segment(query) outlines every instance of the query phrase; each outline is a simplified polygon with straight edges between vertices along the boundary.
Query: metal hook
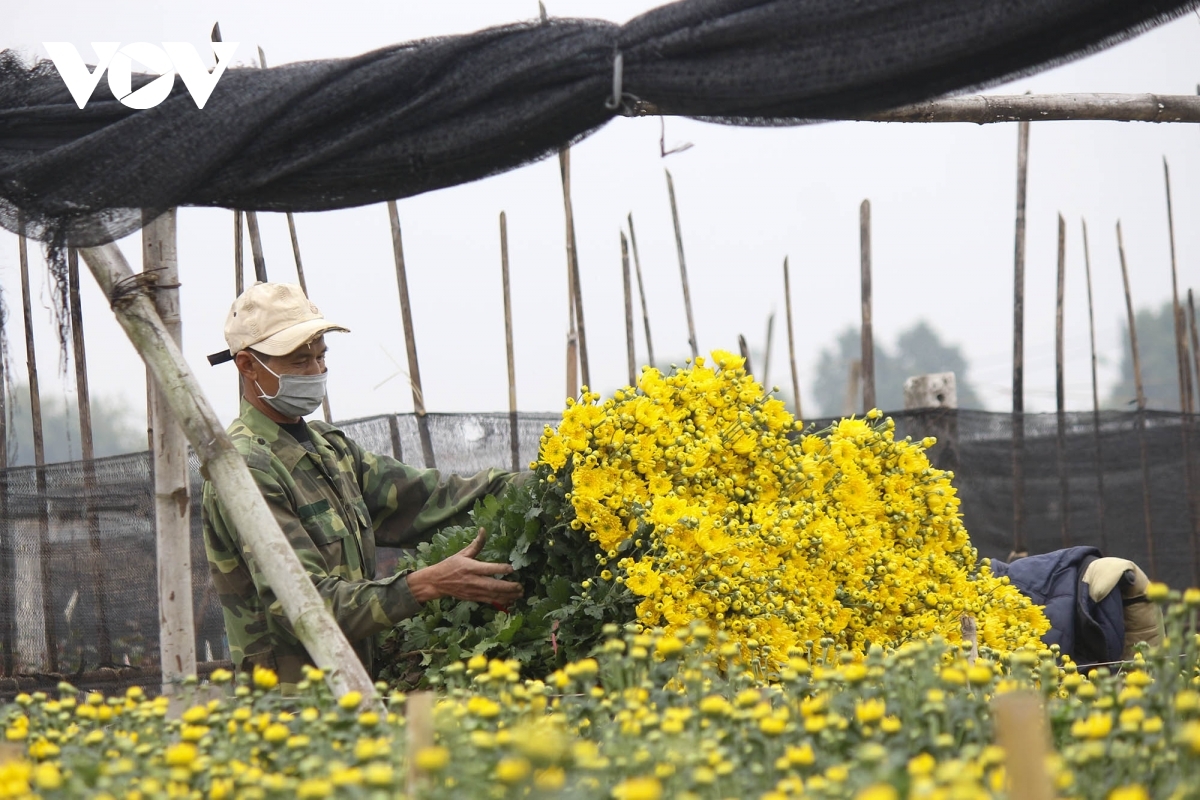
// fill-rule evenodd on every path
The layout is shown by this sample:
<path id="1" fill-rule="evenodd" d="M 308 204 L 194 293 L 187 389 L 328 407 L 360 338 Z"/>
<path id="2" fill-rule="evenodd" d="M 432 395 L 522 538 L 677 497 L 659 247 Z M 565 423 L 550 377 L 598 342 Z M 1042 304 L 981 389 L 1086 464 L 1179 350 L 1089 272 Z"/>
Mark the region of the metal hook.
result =
<path id="1" fill-rule="evenodd" d="M 623 64 L 623 53 L 617 52 L 614 59 L 613 66 L 613 89 L 612 96 L 605 101 L 605 107 L 611 110 L 617 110 L 622 104 Z"/>

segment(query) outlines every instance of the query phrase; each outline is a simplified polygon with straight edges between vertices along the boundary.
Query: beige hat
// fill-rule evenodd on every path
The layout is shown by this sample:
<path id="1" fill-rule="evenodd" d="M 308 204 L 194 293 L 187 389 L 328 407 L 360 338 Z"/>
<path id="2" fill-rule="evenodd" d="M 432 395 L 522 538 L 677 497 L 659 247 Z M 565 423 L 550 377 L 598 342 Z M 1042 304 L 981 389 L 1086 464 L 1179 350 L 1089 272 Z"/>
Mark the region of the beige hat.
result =
<path id="1" fill-rule="evenodd" d="M 259 282 L 245 290 L 233 303 L 224 327 L 224 335 L 229 348 L 228 355 L 222 354 L 218 362 L 213 355 L 208 358 L 213 364 L 232 359 L 237 352 L 250 348 L 269 356 L 281 356 L 290 353 L 328 331 L 350 332 L 348 328 L 325 320 L 315 304 L 308 299 L 299 285 L 293 284 Z"/>

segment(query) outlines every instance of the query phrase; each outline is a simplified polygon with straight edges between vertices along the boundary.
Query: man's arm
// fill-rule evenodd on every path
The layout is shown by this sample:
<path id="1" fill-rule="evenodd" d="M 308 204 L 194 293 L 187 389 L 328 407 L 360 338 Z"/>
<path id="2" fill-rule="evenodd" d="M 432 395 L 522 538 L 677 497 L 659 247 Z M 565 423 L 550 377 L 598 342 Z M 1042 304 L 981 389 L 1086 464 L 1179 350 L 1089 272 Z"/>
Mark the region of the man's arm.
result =
<path id="1" fill-rule="evenodd" d="M 393 547 L 412 547 L 428 538 L 435 530 L 452 525 L 469 523 L 467 514 L 478 500 L 488 495 L 499 495 L 516 481 L 523 480 L 527 473 L 512 473 L 497 469 L 486 470 L 466 478 L 453 475 L 443 481 L 441 473 L 435 469 L 417 469 L 388 456 L 363 450 L 357 444 L 346 440 L 354 455 L 362 495 L 370 515 L 377 545 Z"/>

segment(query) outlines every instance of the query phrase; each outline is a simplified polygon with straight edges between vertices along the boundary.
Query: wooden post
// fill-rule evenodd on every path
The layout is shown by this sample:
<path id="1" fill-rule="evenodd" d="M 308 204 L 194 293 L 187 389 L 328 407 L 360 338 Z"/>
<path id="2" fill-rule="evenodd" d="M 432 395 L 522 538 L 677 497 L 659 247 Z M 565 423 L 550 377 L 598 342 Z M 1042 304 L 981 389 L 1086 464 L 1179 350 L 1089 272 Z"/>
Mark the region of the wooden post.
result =
<path id="1" fill-rule="evenodd" d="M 1142 486 L 1145 536 L 1147 549 L 1147 571 L 1152 580 L 1156 579 L 1156 566 L 1152 528 L 1152 512 L 1149 477 L 1148 456 L 1145 429 L 1145 416 L 1146 402 L 1143 386 L 1139 351 L 1137 340 L 1134 309 L 1132 301 L 1120 222 L 1116 226 L 1119 253 L 1124 289 L 1135 383 L 1137 410 L 1137 423 L 1142 473 Z"/>
<path id="2" fill-rule="evenodd" d="M 1186 328 L 1178 288 L 1176 255 L 1170 178 L 1168 163 L 1164 155 L 1163 161 L 1166 195 L 1173 301 L 1172 305 L 1176 350 L 1181 413 L 1190 413 L 1193 407 L 1191 389 L 1190 371 L 1188 365 Z M 1187 441 L 1185 429 L 1185 445 Z"/>
<path id="3" fill-rule="evenodd" d="M 1060 531 L 1063 549 L 1071 546 L 1069 514 L 1069 482 L 1064 461 L 1066 444 L 1065 435 L 1064 335 L 1065 254 L 1066 224 L 1060 212 L 1058 219 L 1057 293 L 1056 300 L 1056 418 L 1057 426 L 1056 449 L 1060 496 Z"/>
<path id="4" fill-rule="evenodd" d="M 374 686 L 350 644 L 320 597 L 266 502 L 241 455 L 237 451 L 143 287 L 145 280 L 133 273 L 115 243 L 79 251 L 112 306 L 119 323 L 149 368 L 155 383 L 168 402 L 168 410 L 181 425 L 249 553 L 253 556 L 314 663 L 326 672 L 328 684 L 337 696 L 357 690 L 367 697 L 375 697 Z"/>
<path id="5" fill-rule="evenodd" d="M 515 369 L 515 357 L 513 339 L 513 325 L 511 307 L 510 278 L 506 218 L 505 212 L 501 211 L 499 216 L 502 271 L 502 281 L 506 352 L 508 375 L 508 394 L 511 460 L 513 472 L 521 471 Z"/>
<path id="6" fill-rule="evenodd" d="M 56 627 L 56 612 L 53 600 L 53 582 L 50 567 L 50 553 L 47 478 L 46 480 L 42 413 L 32 318 L 27 243 L 25 236 L 19 235 L 19 258 L 22 287 L 22 298 L 34 449 L 37 503 L 38 557 L 41 584 L 40 589 L 45 639 L 46 670 L 53 673 L 58 671 L 58 661 Z"/>
<path id="7" fill-rule="evenodd" d="M 397 207 L 394 200 L 389 200 L 387 204 L 391 226 L 393 246 L 400 300 L 414 410 L 417 421 L 422 447 L 425 468 L 435 468 L 436 465 L 423 396 L 407 280 L 400 225 Z"/>
<path id="8" fill-rule="evenodd" d="M 997 742 L 1006 754 L 1006 769 L 1010 783 L 1009 796 L 1023 800 L 1053 800 L 1055 795 L 1051 781 L 1046 771 L 1045 762 L 1048 751 L 1048 738 L 1044 712 L 1037 694 L 1030 691 L 1019 691 L 998 696 L 993 701 L 996 723 Z"/>
<path id="9" fill-rule="evenodd" d="M 747 374 L 753 375 L 753 370 L 748 345 L 744 335 L 740 334 L 739 333 L 738 338 L 740 353 L 744 360 L 744 368 Z"/>
<path id="10" fill-rule="evenodd" d="M 0 526 L 0 637 L 4 650 L 3 659 L 4 675 L 13 677 L 16 666 L 16 647 L 15 624 L 16 602 L 15 594 L 17 579 L 14 541 L 16 528 L 8 518 L 8 400 L 7 396 L 8 380 L 6 360 L 3 356 L 7 349 L 7 314 L 0 315 L 0 520 L 7 520 L 7 524 Z"/>
<path id="11" fill-rule="evenodd" d="M 235 278 L 235 299 L 244 292 L 244 259 L 243 212 L 239 210 L 234 210 L 234 256 Z M 244 392 L 240 371 L 237 375 L 237 388 L 238 400 L 235 408 L 239 408 Z"/>
<path id="12" fill-rule="evenodd" d="M 1188 288 L 1188 306 L 1189 324 L 1192 354 L 1197 382 L 1197 387 L 1200 388 L 1200 341 L 1197 337 L 1197 329 L 1195 308 L 1192 289 Z"/>
<path id="13" fill-rule="evenodd" d="M 693 358 L 696 358 L 699 354 L 691 301 L 680 223 L 672 177 L 669 170 L 665 170 L 674 227 L 678 259 L 680 268 L 689 337 L 689 343 Z"/>
<path id="14" fill-rule="evenodd" d="M 308 296 L 306 281 L 301 256 L 293 213 L 289 211 L 286 215 L 299 283 L 305 295 Z M 332 424 L 332 415 L 327 393 L 322 400 L 323 417 L 326 422 Z"/>
<path id="15" fill-rule="evenodd" d="M 872 314 L 870 211 L 870 201 L 865 198 L 860 207 L 861 314 L 861 370 L 863 386 L 863 414 L 876 407 Z"/>
<path id="16" fill-rule="evenodd" d="M 767 392 L 773 391 L 769 379 L 769 374 L 773 341 L 773 326 L 775 315 L 773 311 L 768 317 L 766 335 L 766 341 L 762 377 L 762 383 Z"/>
<path id="17" fill-rule="evenodd" d="M 1024 534 L 1024 464 L 1023 373 L 1024 361 L 1023 354 L 1026 216 L 1026 206 L 1029 122 L 1020 122 L 1018 133 L 1018 165 L 1016 227 L 1014 261 L 1014 307 L 1012 417 L 1013 531 L 1013 554 L 1022 554 L 1027 552 Z"/>
<path id="18" fill-rule="evenodd" d="M 631 280 L 628 241 L 623 231 L 620 235 L 621 248 L 622 269 L 625 309 L 625 321 L 627 349 L 628 382 L 630 387 L 637 386 L 636 375 L 636 358 L 635 351 Z"/>
<path id="19" fill-rule="evenodd" d="M 790 282 L 788 258 L 785 257 L 783 266 L 785 298 L 785 306 L 787 321 L 789 356 L 790 369 L 794 396 L 795 417 L 798 421 L 803 418 L 801 399 L 795 356 L 794 331 L 791 301 Z"/>
<path id="20" fill-rule="evenodd" d="M 1191 441 L 1188 416 L 1192 413 L 1193 407 L 1191 372 L 1188 355 L 1187 332 L 1183 308 L 1179 298 L 1171 190 L 1168 162 L 1164 156 L 1163 161 L 1170 247 L 1173 302 L 1172 303 L 1180 400 L 1181 445 L 1183 454 L 1185 491 L 1188 507 L 1190 536 L 1193 566 L 1193 585 L 1200 584 L 1200 532 L 1197 528 L 1198 517 L 1196 497 L 1192 470 Z"/>
<path id="21" fill-rule="evenodd" d="M 1100 543 L 1100 548 L 1104 555 L 1109 555 L 1105 521 L 1105 502 L 1104 475 L 1100 429 L 1100 406 L 1098 392 L 1097 367 L 1097 358 L 1090 260 L 1086 220 L 1082 220 L 1082 224 L 1085 261 L 1085 271 L 1088 299 L 1088 313 L 1091 353 L 1091 368 L 1093 403 L 1093 424 L 1097 486 L 1098 491 L 1097 502 L 1097 509 Z"/>
<path id="22" fill-rule="evenodd" d="M 579 366 L 583 385 L 591 387 L 585 321 L 582 301 L 581 284 L 571 194 L 570 171 L 570 148 L 562 148 L 559 152 L 560 170 L 563 192 L 565 216 L 568 263 L 570 274 L 571 302 L 573 307 L 573 318 L 577 336 Z"/>
<path id="23" fill-rule="evenodd" d="M 393 456 L 396 460 L 403 461 L 403 454 L 402 443 L 400 437 L 398 421 L 395 413 L 388 415 L 389 427 L 389 434 L 393 452 Z"/>
<path id="24" fill-rule="evenodd" d="M 648 363 L 653 367 L 655 363 L 650 326 L 648 315 L 646 298 L 633 223 L 632 214 L 629 213 L 627 218 L 629 226 L 629 236 L 633 257 L 633 261 L 637 280 L 648 353 Z"/>
<path id="25" fill-rule="evenodd" d="M 860 388 L 862 368 L 862 363 L 860 359 L 853 359 L 850 363 L 847 385 L 847 390 L 843 407 L 843 415 L 847 417 L 851 416 L 854 412 L 856 403 L 860 395 Z"/>
<path id="26" fill-rule="evenodd" d="M 152 453 L 155 490 L 155 520 L 157 552 L 159 623 L 159 642 L 164 694 L 175 694 L 183 677 L 196 674 L 196 662 L 191 560 L 190 502 L 187 440 L 181 427 L 171 414 L 169 402 L 161 389 L 151 381 L 150 414 L 153 443 Z M 155 306 L 164 327 L 176 345 L 181 348 L 182 331 L 179 297 L 179 280 L 176 244 L 176 213 L 173 208 L 155 219 L 147 220 L 142 230 L 143 272 L 155 275 Z"/>
<path id="27" fill-rule="evenodd" d="M 263 255 L 261 239 L 256 211 L 245 211 L 247 227 L 250 239 L 256 282 L 268 282 L 267 274 Z"/>
<path id="28" fill-rule="evenodd" d="M 69 309 L 72 337 L 84 488 L 84 516 L 92 558 L 92 578 L 97 627 L 97 654 L 100 665 L 112 664 L 111 644 L 107 618 L 107 590 L 104 566 L 104 553 L 99 530 L 99 518 L 94 506 L 97 490 L 94 457 L 94 446 L 84 332 L 80 295 L 78 253 L 72 247 L 68 252 Z"/>
<path id="29" fill-rule="evenodd" d="M 405 711 L 407 725 L 406 744 L 408 771 L 407 776 L 407 797 L 417 797 L 421 793 L 421 774 L 417 764 L 417 754 L 422 750 L 434 745 L 434 716 L 435 696 L 433 692 L 425 691 L 408 695 Z"/>

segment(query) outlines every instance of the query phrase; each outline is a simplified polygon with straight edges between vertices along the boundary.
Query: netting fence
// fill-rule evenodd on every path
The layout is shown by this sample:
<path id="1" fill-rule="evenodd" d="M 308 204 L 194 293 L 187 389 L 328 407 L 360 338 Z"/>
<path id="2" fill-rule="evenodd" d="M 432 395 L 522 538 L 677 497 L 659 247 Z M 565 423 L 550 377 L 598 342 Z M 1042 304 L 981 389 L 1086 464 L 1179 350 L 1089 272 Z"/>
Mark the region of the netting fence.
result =
<path id="1" fill-rule="evenodd" d="M 955 470 L 965 524 L 982 555 L 1006 559 L 1014 547 L 1036 554 L 1069 545 L 1094 544 L 1109 554 L 1134 559 L 1157 578 L 1179 588 L 1195 584 L 1192 518 L 1186 453 L 1194 467 L 1200 447 L 1200 417 L 1163 412 L 1070 413 L 1063 416 L 1063 436 L 1055 414 L 1014 415 L 976 411 L 924 410 L 894 413 L 898 435 L 940 439 L 930 454 L 936 466 Z M 0 694 L 63 674 L 128 683 L 130 674 L 152 684 L 158 673 L 159 652 L 152 466 L 149 452 L 95 460 L 91 492 L 84 462 L 44 466 L 46 490 L 39 493 L 36 468 L 24 467 L 0 471 L 0 670 Z M 342 423 L 342 429 L 369 450 L 394 455 L 415 466 L 427 466 L 427 449 L 442 472 L 463 474 L 494 466 L 526 465 L 534 458 L 544 424 L 557 422 L 558 413 L 474 414 L 387 415 Z M 194 456 L 191 463 L 193 596 L 198 660 L 209 669 L 228 658 L 219 603 L 211 587 L 200 531 L 199 495 L 202 482 Z M 1022 491 L 1014 504 L 1014 429 L 1020 427 Z M 390 574 L 395 560 L 381 551 L 380 574 Z M 1021 514 L 1020 539 L 1015 538 L 1014 514 Z"/>

